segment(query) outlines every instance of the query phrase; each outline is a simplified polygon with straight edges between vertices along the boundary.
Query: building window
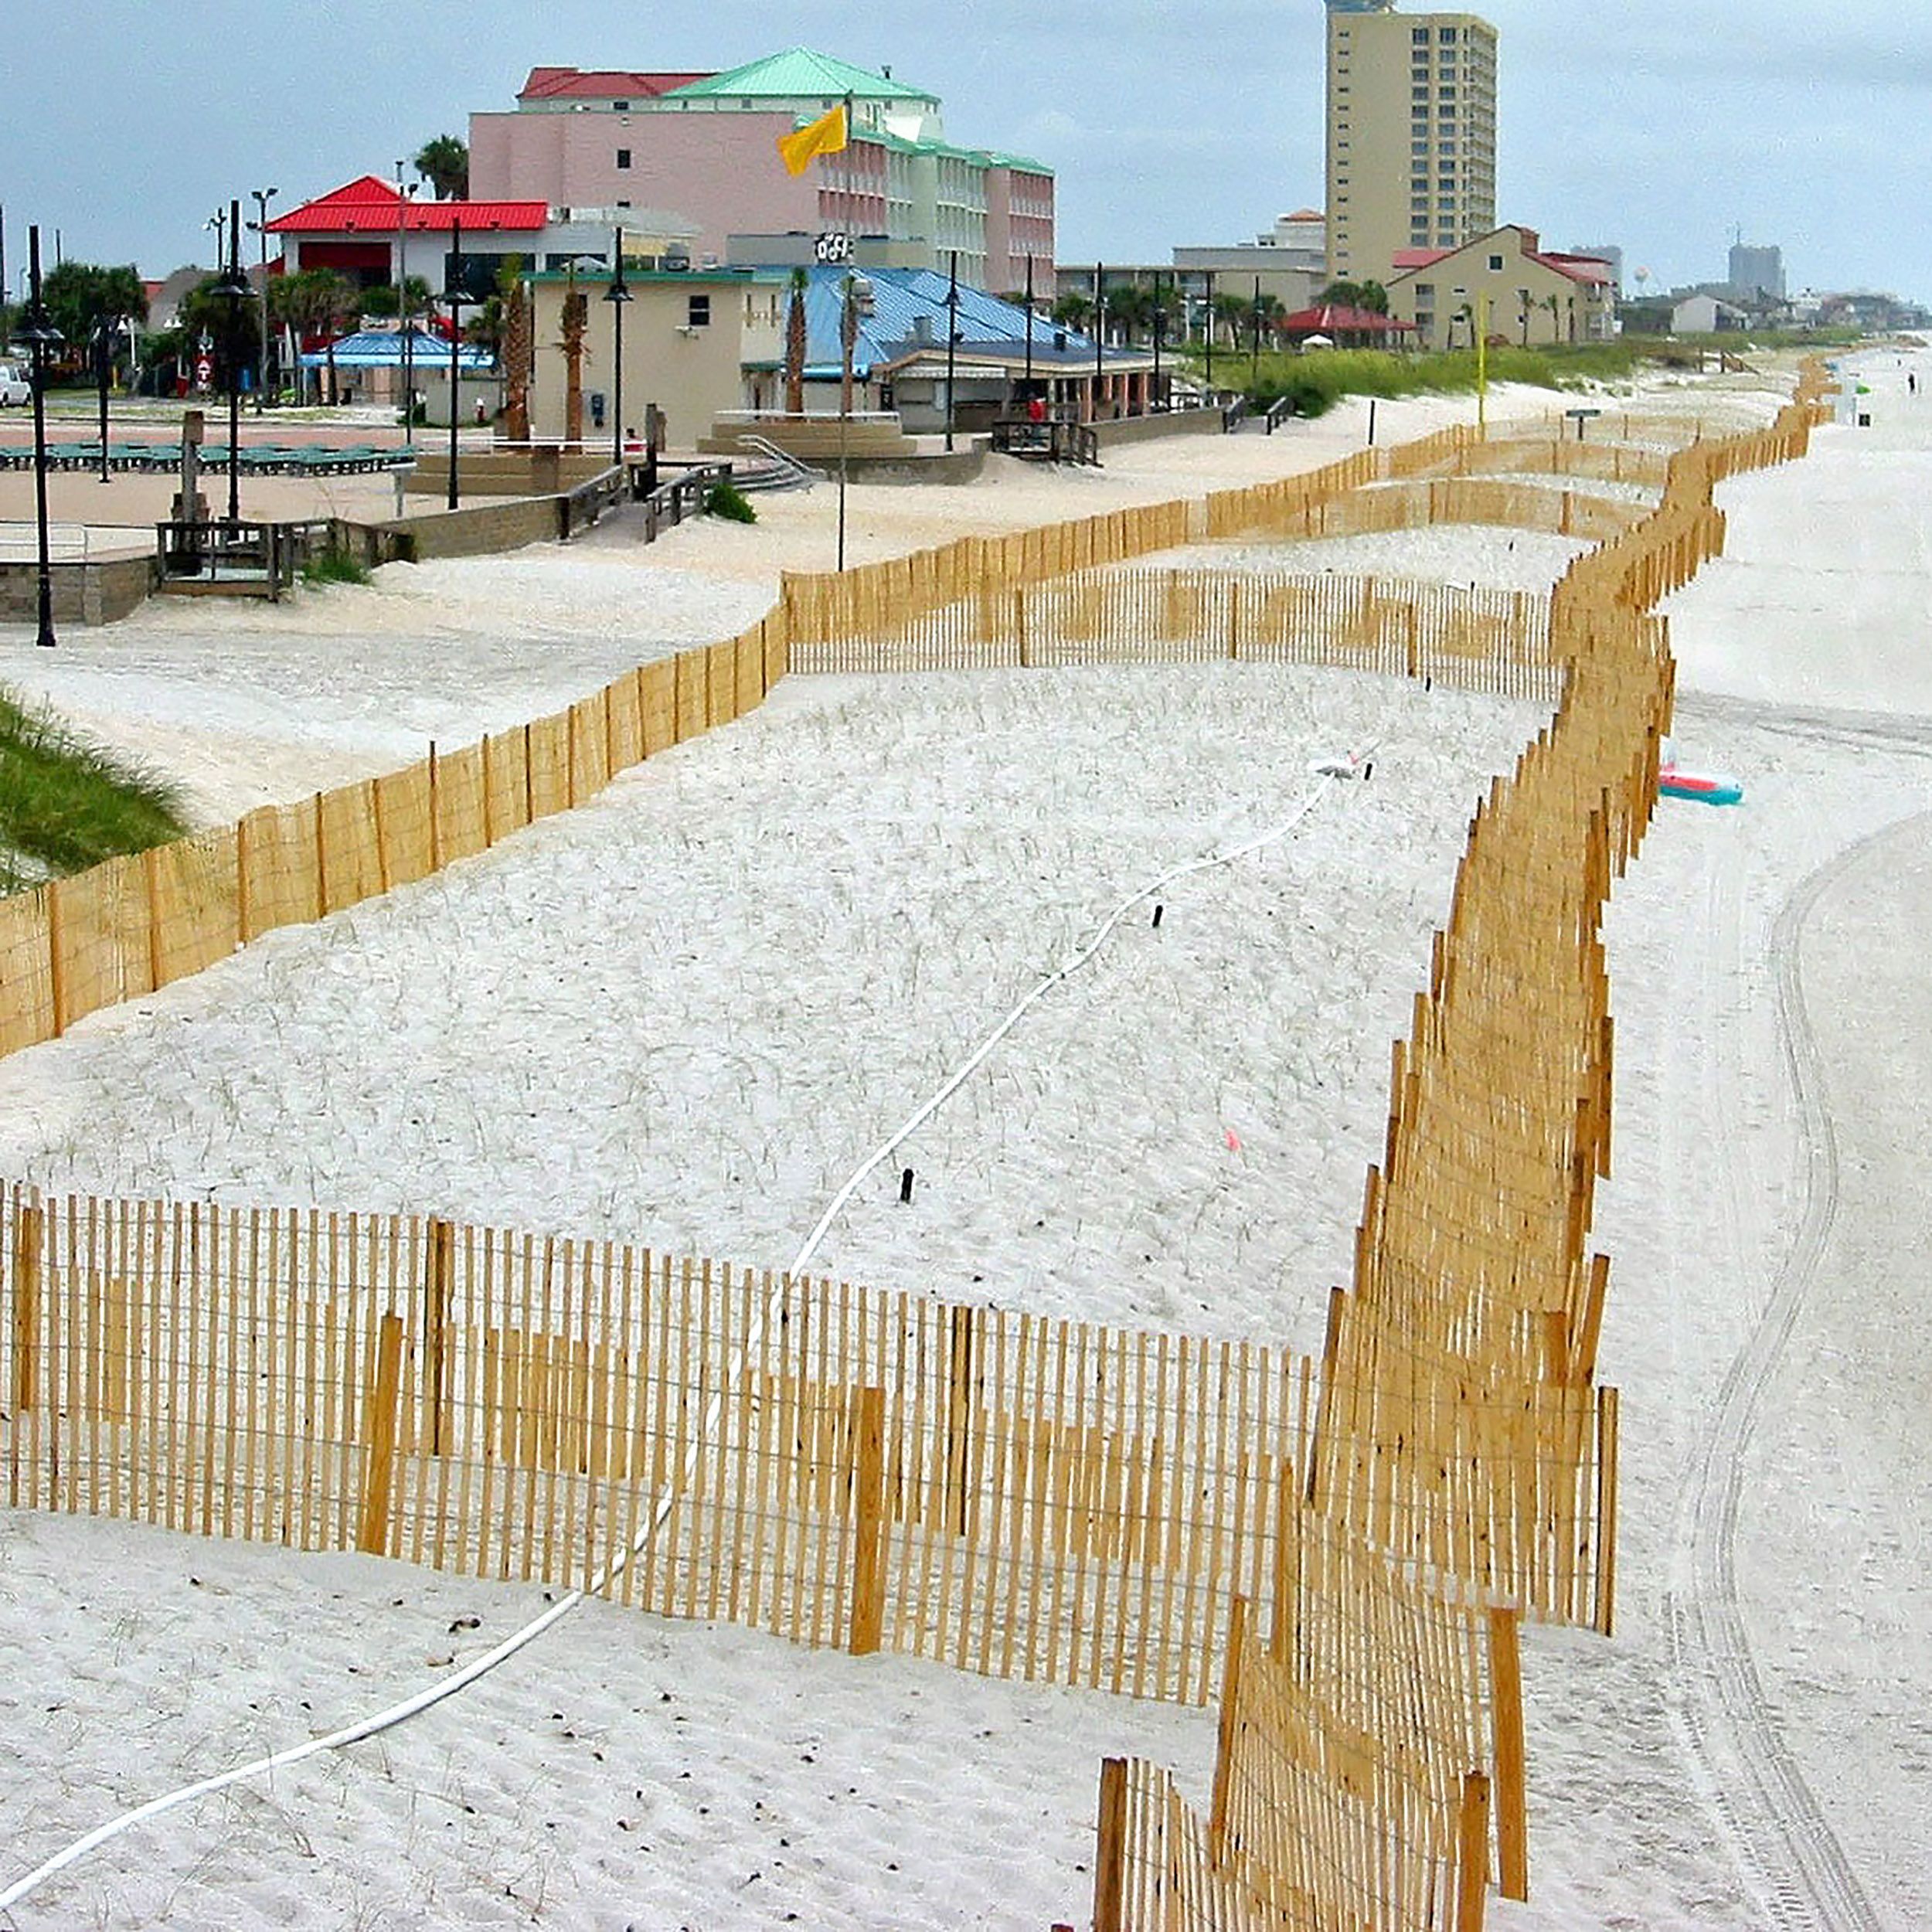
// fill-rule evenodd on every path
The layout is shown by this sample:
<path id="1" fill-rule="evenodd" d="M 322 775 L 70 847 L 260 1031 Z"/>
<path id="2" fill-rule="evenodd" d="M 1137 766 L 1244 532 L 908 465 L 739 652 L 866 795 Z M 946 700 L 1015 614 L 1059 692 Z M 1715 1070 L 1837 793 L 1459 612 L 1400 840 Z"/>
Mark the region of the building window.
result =
<path id="1" fill-rule="evenodd" d="M 628 99 L 618 99 L 614 100 L 612 104 L 614 111 L 621 113 L 628 111 L 631 104 Z"/>
<path id="2" fill-rule="evenodd" d="M 711 302 L 709 294 L 692 293 L 687 297 L 687 326 L 693 328 L 707 327 L 711 321 Z"/>
<path id="3" fill-rule="evenodd" d="M 1452 26 L 1444 26 L 1440 29 L 1438 37 L 1440 43 L 1445 45 L 1454 43 L 1458 39 L 1458 29 Z"/>
<path id="4" fill-rule="evenodd" d="M 621 171 L 628 171 L 631 165 L 631 150 L 628 148 L 620 148 L 616 150 L 616 168 Z"/>
<path id="5" fill-rule="evenodd" d="M 1424 26 L 1412 29 L 1412 43 L 1426 46 L 1430 38 L 1429 29 Z"/>
<path id="6" fill-rule="evenodd" d="M 1501 273 L 1505 268 L 1505 257 L 1500 254 L 1491 254 L 1487 260 L 1490 272 Z"/>

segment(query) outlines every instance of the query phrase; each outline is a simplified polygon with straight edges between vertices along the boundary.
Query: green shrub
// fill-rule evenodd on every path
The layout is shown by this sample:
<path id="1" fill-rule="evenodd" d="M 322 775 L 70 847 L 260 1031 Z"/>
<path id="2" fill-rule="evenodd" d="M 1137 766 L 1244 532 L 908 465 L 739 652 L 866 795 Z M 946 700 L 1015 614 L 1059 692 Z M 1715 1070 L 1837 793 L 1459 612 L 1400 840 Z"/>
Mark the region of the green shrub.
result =
<path id="1" fill-rule="evenodd" d="M 728 480 L 722 480 L 713 485 L 704 499 L 703 507 L 706 512 L 746 524 L 753 523 L 757 520 L 756 509 L 743 492 Z"/>
<path id="2" fill-rule="evenodd" d="M 0 891 L 12 891 L 44 878 L 79 872 L 110 858 L 170 842 L 184 835 L 177 787 L 171 782 L 77 736 L 47 708 L 30 712 L 15 696 L 0 689 Z"/>
<path id="3" fill-rule="evenodd" d="M 313 557 L 303 567 L 304 582 L 313 585 L 334 583 L 368 584 L 372 580 L 369 567 L 359 558 L 338 547 L 331 546 Z"/>

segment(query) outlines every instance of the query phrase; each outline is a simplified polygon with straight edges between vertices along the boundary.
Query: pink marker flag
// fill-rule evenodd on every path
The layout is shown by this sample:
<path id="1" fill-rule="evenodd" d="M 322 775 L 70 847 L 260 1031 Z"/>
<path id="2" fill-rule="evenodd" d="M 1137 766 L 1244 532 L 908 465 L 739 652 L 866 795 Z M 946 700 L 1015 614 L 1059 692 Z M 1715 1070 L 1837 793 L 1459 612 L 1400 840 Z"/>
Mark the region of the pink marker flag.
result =
<path id="1" fill-rule="evenodd" d="M 1241 1151 L 1242 1142 L 1233 1128 L 1226 1128 L 1224 1131 L 1226 1145 L 1230 1151 Z"/>

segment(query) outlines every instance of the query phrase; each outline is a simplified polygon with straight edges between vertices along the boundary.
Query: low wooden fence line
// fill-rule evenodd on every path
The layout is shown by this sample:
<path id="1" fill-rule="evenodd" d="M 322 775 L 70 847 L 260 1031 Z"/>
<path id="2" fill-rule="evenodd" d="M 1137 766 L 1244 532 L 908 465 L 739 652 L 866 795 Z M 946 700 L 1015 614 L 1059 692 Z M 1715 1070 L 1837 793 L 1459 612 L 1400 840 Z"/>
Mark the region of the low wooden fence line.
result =
<path id="1" fill-rule="evenodd" d="M 281 925 L 315 920 L 485 849 L 526 825 L 594 798 L 619 771 L 752 709 L 786 668 L 783 630 L 767 620 L 736 638 L 643 665 L 564 710 L 453 752 L 437 752 L 404 770 L 319 792 L 300 804 L 260 808 L 233 825 L 112 861 L 0 901 L 0 1053 L 56 1037 L 87 1013 L 172 983 Z"/>
<path id="2" fill-rule="evenodd" d="M 1230 662 L 1311 664 L 1415 678 L 1554 704 L 1563 674 L 1549 655 L 1548 598 L 1513 590 L 1455 587 L 1339 575 L 1128 568 L 1083 572 L 1046 583 L 1004 587 L 988 580 L 971 597 L 859 638 L 836 639 L 801 608 L 788 655 L 794 672 L 840 673 L 1064 668 L 1101 664 Z"/>
<path id="3" fill-rule="evenodd" d="M 432 1220 L 6 1196 L 0 1374 L 9 1501 L 321 1547 L 362 1547 L 478 1574 L 589 1583 L 668 1614 L 733 1618 L 809 1643 L 900 1650 L 977 1670 L 1222 1704 L 1215 1793 L 1204 1822 L 1153 1768 L 1110 1760 L 1104 1781 L 1096 1923 L 1124 1927 L 1335 1923 L 1478 1928 L 1493 1844 L 1505 1889 L 1526 1884 L 1517 1616 L 1610 1624 L 1614 1602 L 1617 1398 L 1594 1380 L 1608 1264 L 1587 1250 L 1596 1180 L 1608 1170 L 1611 1036 L 1598 920 L 1648 823 L 1673 692 L 1665 631 L 1649 608 L 1722 545 L 1717 481 L 1802 453 L 1823 405 L 1811 372 L 1792 406 L 1754 435 L 1670 440 L 1662 501 L 1577 560 L 1549 598 L 1543 638 L 1561 707 L 1478 811 L 1410 1035 L 1394 1048 L 1385 1158 L 1369 1178 L 1352 1289 L 1336 1293 L 1321 1364 L 1245 1345 L 1141 1335 Z M 182 962 L 400 881 L 593 789 L 652 734 L 641 684 L 389 787 L 367 784 L 253 821 L 179 889 L 219 916 L 175 927 L 168 859 L 142 861 L 142 889 L 43 891 L 41 925 L 0 926 L 0 961 L 59 1025 Z M 1071 625 L 1194 595 L 1155 572 L 1117 593 L 1097 588 L 1109 567 L 1192 536 L 1340 515 L 1349 491 L 1402 505 L 1491 506 L 1512 486 L 1454 478 L 1371 484 L 1461 457 L 1475 439 L 1455 431 L 1403 456 L 1367 451 L 1312 478 L 1012 539 L 961 543 L 836 590 L 794 578 L 774 619 L 671 673 L 676 734 L 723 721 L 800 638 L 844 645 L 889 609 L 901 633 L 969 603 L 992 627 L 1003 597 L 1077 567 L 1091 580 L 1053 589 Z"/>
<path id="4" fill-rule="evenodd" d="M 15 1195 L 6 1213 L 0 1357 L 7 1495 L 12 1505 L 128 1516 L 178 1529 L 315 1549 L 359 1548 L 466 1574 L 587 1587 L 667 1615 L 742 1621 L 806 1644 L 894 1650 L 975 1671 L 1202 1703 L 1215 1694 L 1234 1598 L 1272 1600 L 1283 1498 L 1298 1494 L 1311 1445 L 1315 1363 L 1268 1349 L 1057 1322 L 587 1242 L 511 1234 L 420 1219 Z"/>

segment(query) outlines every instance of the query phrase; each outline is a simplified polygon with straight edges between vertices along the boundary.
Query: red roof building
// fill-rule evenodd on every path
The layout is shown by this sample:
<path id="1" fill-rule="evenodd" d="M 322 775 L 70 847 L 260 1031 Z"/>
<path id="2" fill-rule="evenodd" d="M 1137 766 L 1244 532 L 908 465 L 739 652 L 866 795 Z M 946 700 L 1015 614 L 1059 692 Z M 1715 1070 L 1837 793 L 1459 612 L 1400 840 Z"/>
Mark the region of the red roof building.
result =
<path id="1" fill-rule="evenodd" d="M 1279 325 L 1281 332 L 1298 341 L 1318 335 L 1339 345 L 1384 347 L 1397 345 L 1394 338 L 1415 333 L 1415 325 L 1377 311 L 1332 304 L 1309 308 L 1289 314 Z"/>
<path id="2" fill-rule="evenodd" d="M 645 73 L 628 70 L 583 70 L 567 66 L 533 67 L 516 98 L 525 110 L 545 102 L 566 105 L 580 100 L 597 100 L 621 111 L 631 100 L 655 98 L 678 88 L 713 77 L 709 73 Z"/>
<path id="3" fill-rule="evenodd" d="M 465 260 L 517 253 L 534 265 L 551 219 L 545 202 L 527 200 L 457 201 L 407 196 L 393 182 L 367 174 L 267 223 L 267 233 L 283 238 L 283 264 L 290 271 L 331 268 L 363 288 L 391 284 L 398 272 L 399 250 L 406 250 L 408 239 L 427 235 L 448 238 L 460 222 Z M 406 270 L 440 288 L 447 270 L 446 244 L 417 250 Z"/>

